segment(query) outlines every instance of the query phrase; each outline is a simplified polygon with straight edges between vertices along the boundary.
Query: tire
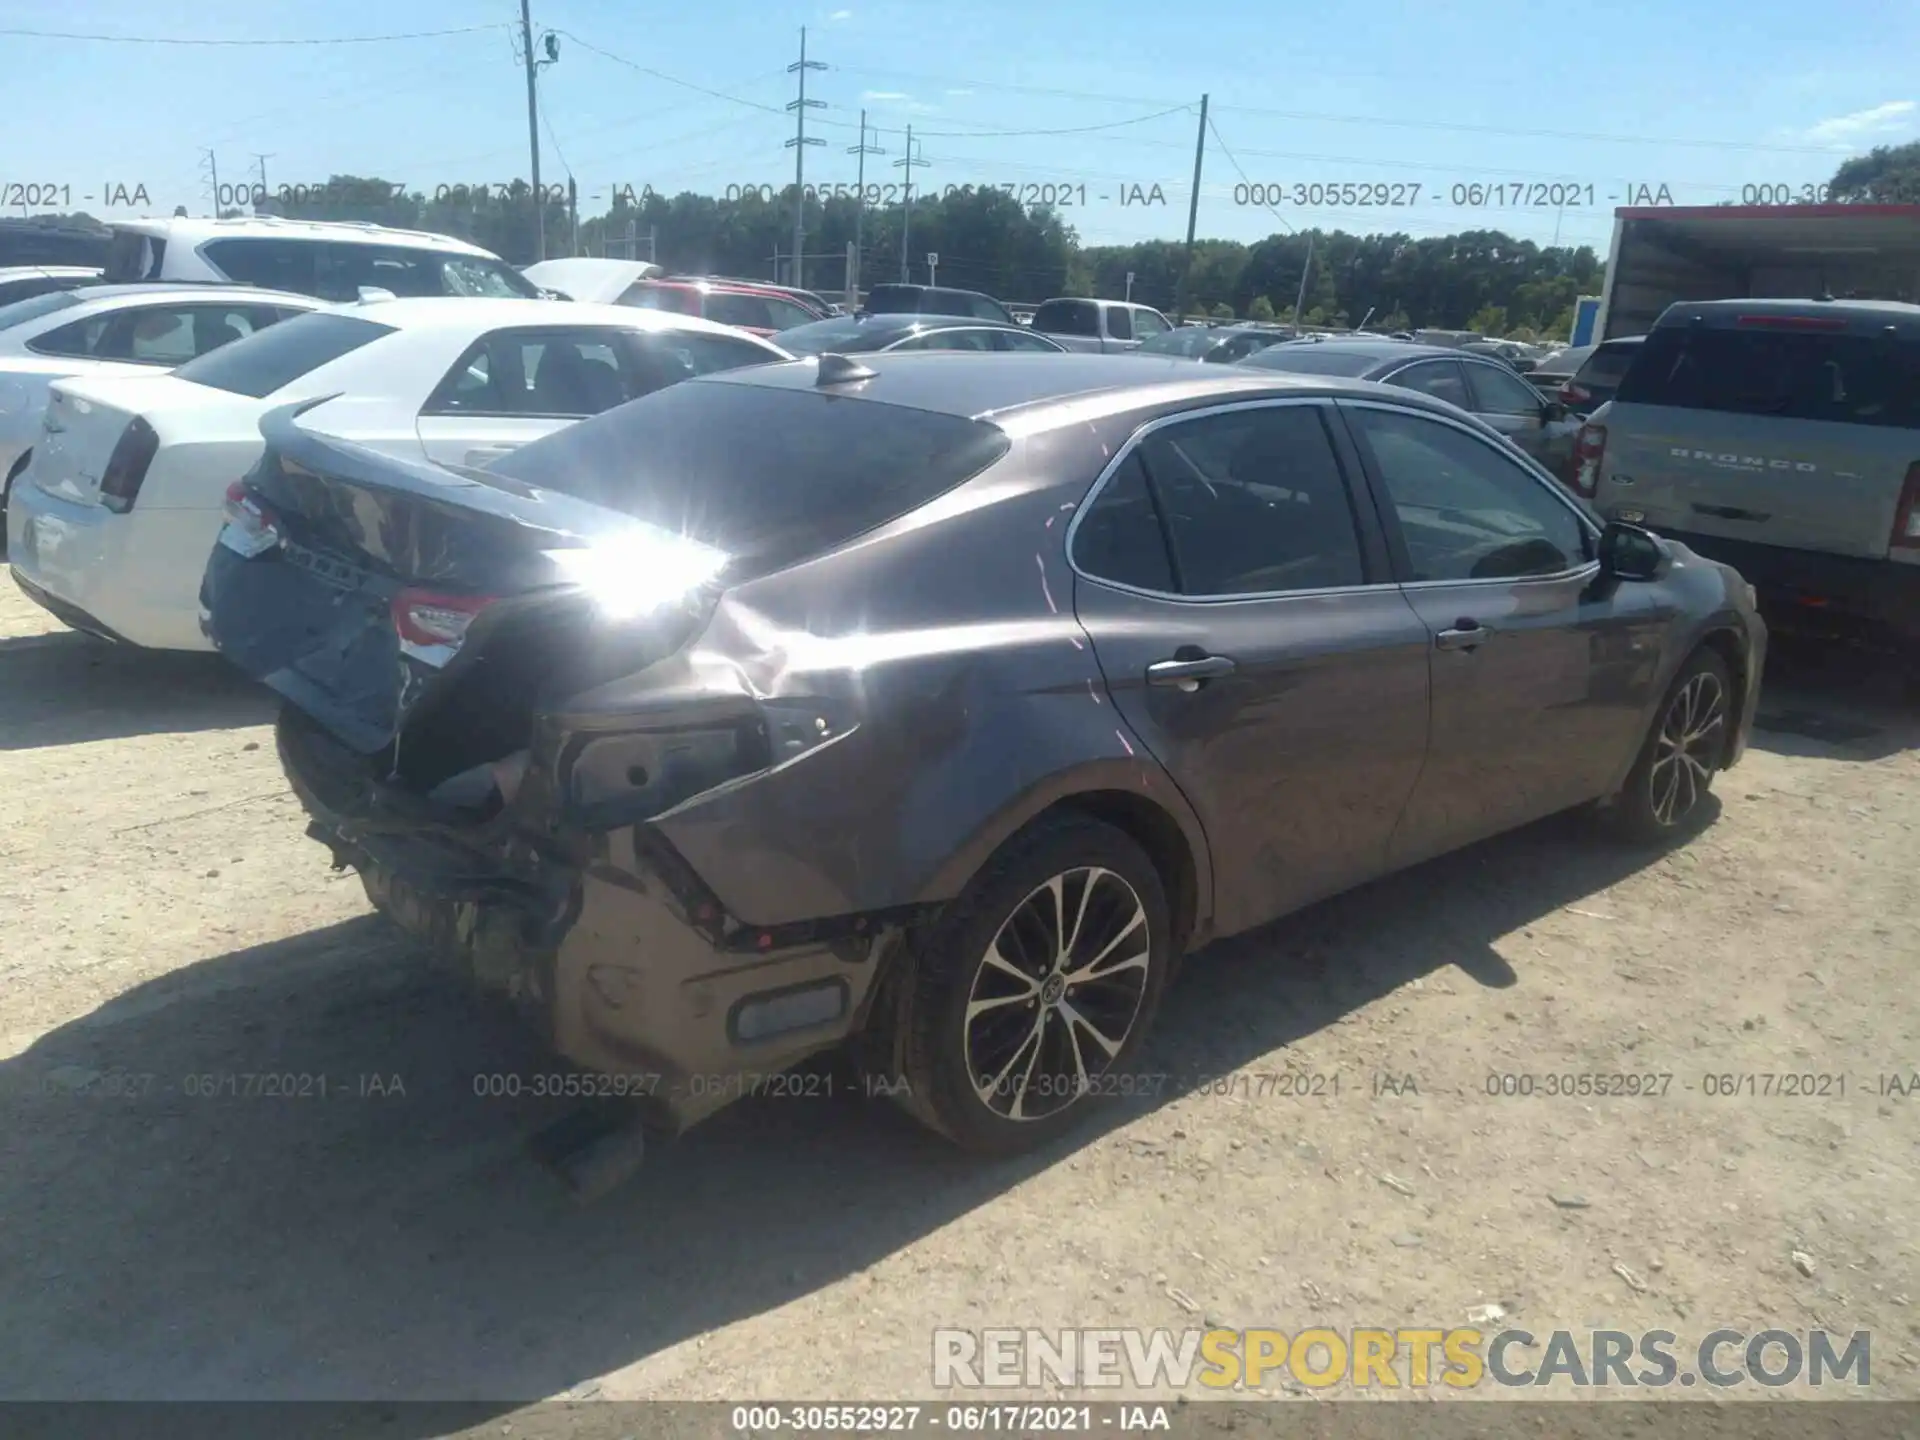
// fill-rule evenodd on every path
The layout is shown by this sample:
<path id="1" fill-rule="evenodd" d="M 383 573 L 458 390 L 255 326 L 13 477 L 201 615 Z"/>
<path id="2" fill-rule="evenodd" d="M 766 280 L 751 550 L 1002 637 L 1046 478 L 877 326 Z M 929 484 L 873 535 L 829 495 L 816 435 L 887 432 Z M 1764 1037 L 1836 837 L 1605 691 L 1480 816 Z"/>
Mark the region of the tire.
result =
<path id="1" fill-rule="evenodd" d="M 1727 665 L 1713 650 L 1701 649 L 1686 662 L 1664 696 L 1632 770 L 1606 813 L 1607 823 L 1621 837 L 1635 843 L 1656 844 L 1692 833 L 1701 822 L 1708 793 L 1725 754 L 1729 727 L 1733 722 L 1733 686 Z"/>
<path id="2" fill-rule="evenodd" d="M 902 1024 L 902 1102 L 917 1119 L 964 1149 L 986 1155 L 1009 1155 L 1036 1148 L 1077 1125 L 1102 1097 L 1127 1093 L 1127 1070 L 1156 1014 L 1172 965 L 1170 916 L 1162 879 L 1146 853 L 1128 834 L 1090 817 L 1066 816 L 1044 820 L 1006 843 L 933 926 L 911 956 Z M 1058 914 L 1064 914 L 1072 961 L 1060 952 Z"/>

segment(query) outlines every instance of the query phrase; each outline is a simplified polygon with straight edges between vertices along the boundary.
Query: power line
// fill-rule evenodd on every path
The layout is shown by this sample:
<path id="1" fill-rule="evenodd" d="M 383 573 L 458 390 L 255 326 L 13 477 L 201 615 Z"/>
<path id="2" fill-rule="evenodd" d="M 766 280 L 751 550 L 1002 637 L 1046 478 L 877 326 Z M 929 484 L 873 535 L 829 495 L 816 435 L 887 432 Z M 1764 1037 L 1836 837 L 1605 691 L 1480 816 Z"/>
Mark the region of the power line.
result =
<path id="1" fill-rule="evenodd" d="M 508 29 L 503 23 L 424 31 L 341 37 L 274 38 L 194 38 L 150 36 L 132 36 L 43 30 L 13 27 L 0 28 L 0 36 L 107 43 L 194 47 L 274 47 L 360 45 L 439 38 L 461 35 L 493 32 Z"/>
<path id="2" fill-rule="evenodd" d="M 1085 126 L 1017 130 L 979 129 L 946 132 L 927 130 L 918 131 L 920 138 L 1025 138 L 1085 134 L 1135 125 L 1177 114 L 1193 114 L 1193 105 L 1185 104 L 1126 119 Z M 877 133 L 900 134 L 900 130 L 883 130 L 879 127 L 870 127 Z M 972 123 L 964 121 L 951 121 L 947 123 Z"/>
<path id="3" fill-rule="evenodd" d="M 553 33 L 561 35 L 591 52 L 635 71 L 676 86 L 771 114 L 785 116 L 788 112 L 784 107 L 761 104 L 690 82 L 636 62 L 592 44 L 570 31 L 556 29 Z"/>
<path id="4" fill-rule="evenodd" d="M 1209 117 L 1208 130 L 1234 170 L 1248 186 L 1251 194 L 1253 183 L 1221 136 L 1216 124 Z M 1263 208 L 1267 208 L 1274 218 L 1287 228 L 1288 233 L 1295 233 L 1295 226 L 1281 215 L 1277 208 L 1267 203 Z"/>
<path id="5" fill-rule="evenodd" d="M 1796 153 L 1831 157 L 1834 151 L 1820 146 L 1772 145 L 1747 142 L 1536 129 L 1423 120 L 1401 120 L 1323 112 L 1285 110 L 1217 103 L 1214 109 L 1300 121 L 1314 121 L 1532 138 L 1545 138 L 1778 153 Z M 1126 104 L 1175 104 L 1170 100 L 1020 85 L 899 70 L 835 66 L 844 72 L 952 86 L 1049 96 L 1099 103 Z"/>

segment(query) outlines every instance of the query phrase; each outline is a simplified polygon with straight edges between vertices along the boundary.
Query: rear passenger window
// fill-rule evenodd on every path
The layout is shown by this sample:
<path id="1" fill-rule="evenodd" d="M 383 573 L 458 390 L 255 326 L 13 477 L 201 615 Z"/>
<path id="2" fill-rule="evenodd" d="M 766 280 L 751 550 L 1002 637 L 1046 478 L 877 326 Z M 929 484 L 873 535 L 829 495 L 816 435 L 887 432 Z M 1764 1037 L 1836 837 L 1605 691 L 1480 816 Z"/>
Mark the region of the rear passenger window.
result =
<path id="1" fill-rule="evenodd" d="M 1472 407 L 1459 365 L 1451 360 L 1421 362 L 1387 376 L 1385 383 L 1431 395 L 1469 411 Z"/>
<path id="2" fill-rule="evenodd" d="M 1181 593 L 1195 597 L 1236 596 L 1364 584 L 1364 567 L 1347 490 L 1317 405 L 1284 405 L 1238 411 L 1172 424 L 1151 434 L 1140 446 L 1140 455 L 1169 534 L 1172 568 Z"/>
<path id="3" fill-rule="evenodd" d="M 214 241 L 204 247 L 205 258 L 233 281 L 300 294 L 317 295 L 319 291 L 317 262 L 321 248 L 312 242 L 266 238 L 234 238 Z"/>
<path id="4" fill-rule="evenodd" d="M 1138 450 L 1123 463 L 1079 521 L 1075 536 L 1073 559 L 1087 575 L 1140 589 L 1168 593 L 1176 590 L 1162 527 L 1148 487 Z"/>
<path id="5" fill-rule="evenodd" d="M 637 391 L 634 377 L 623 372 L 622 358 L 614 349 L 615 334 L 603 331 L 496 332 L 482 339 L 457 363 L 422 413 L 551 416 L 584 416 L 597 414 L 627 401 Z"/>

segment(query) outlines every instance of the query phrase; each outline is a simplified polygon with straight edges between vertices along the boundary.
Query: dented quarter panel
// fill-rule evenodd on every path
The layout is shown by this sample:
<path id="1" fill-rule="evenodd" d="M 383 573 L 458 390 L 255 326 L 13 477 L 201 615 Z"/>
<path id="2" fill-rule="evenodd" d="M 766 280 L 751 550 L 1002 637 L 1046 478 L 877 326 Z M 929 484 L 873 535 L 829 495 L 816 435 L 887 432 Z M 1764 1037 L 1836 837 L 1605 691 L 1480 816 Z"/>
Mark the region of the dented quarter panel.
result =
<path id="1" fill-rule="evenodd" d="M 653 822 L 741 921 L 765 925 L 951 898 L 1005 836 L 1052 802 L 1090 790 L 1120 790 L 1146 797 L 1174 814 L 1206 874 L 1205 840 L 1184 801 L 1114 710 L 1085 632 L 1072 613 L 1072 577 L 1063 556 L 1066 524 L 1102 464 L 1100 431 L 1081 425 L 1025 437 L 997 466 L 932 506 L 833 554 L 727 593 L 688 662 L 735 670 L 750 693 L 769 698 L 820 697 L 853 718 L 854 732 L 777 770 L 693 800 Z M 603 713 L 642 702 L 654 678 L 645 675 L 572 702 L 569 708 Z"/>

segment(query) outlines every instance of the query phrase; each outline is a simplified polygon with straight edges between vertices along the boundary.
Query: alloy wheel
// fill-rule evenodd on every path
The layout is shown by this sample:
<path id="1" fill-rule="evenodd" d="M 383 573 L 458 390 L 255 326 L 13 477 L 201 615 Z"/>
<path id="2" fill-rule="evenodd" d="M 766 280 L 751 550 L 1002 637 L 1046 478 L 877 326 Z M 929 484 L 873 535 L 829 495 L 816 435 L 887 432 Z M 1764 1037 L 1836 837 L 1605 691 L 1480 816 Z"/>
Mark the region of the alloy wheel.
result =
<path id="1" fill-rule="evenodd" d="M 1654 759 L 1649 771 L 1650 803 L 1654 820 L 1663 827 L 1677 826 L 1691 814 L 1710 784 L 1724 740 L 1725 694 L 1719 677 L 1709 669 L 1693 675 L 1670 701 L 1658 735 Z"/>
<path id="2" fill-rule="evenodd" d="M 1057 1113 L 1094 1088 L 1125 1045 L 1139 1015 L 1150 972 L 1150 928 L 1143 899 L 1123 876 L 1102 867 L 1083 867 L 1061 872 L 1036 888 L 1007 916 L 977 966 L 963 1018 L 963 1051 L 975 1095 L 992 1113 L 1016 1121 L 1040 1120 Z"/>

